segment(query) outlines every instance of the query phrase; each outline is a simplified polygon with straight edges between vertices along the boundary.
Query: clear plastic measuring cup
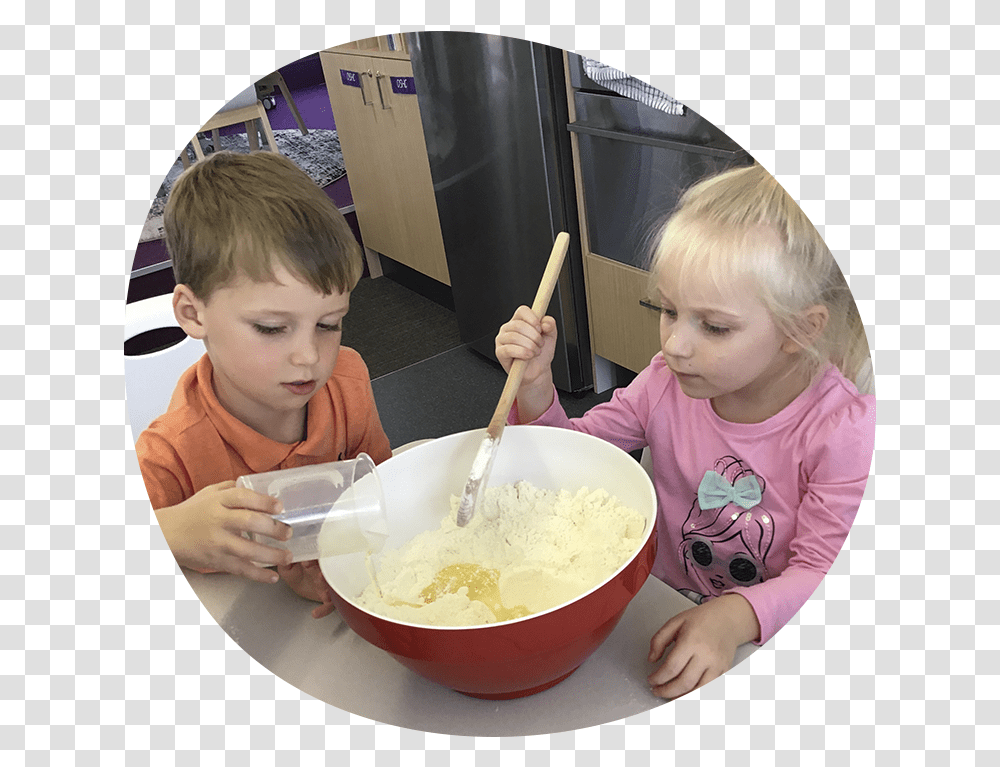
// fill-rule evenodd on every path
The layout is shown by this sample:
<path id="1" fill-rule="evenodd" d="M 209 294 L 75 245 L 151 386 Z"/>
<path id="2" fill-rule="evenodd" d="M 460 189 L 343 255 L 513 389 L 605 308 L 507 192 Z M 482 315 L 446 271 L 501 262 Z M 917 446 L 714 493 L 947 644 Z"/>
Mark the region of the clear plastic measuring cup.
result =
<path id="1" fill-rule="evenodd" d="M 389 533 L 386 519 L 384 496 L 374 462 L 369 455 L 362 453 L 355 459 L 242 476 L 237 481 L 237 486 L 280 499 L 284 510 L 273 518 L 292 527 L 292 537 L 286 541 L 277 541 L 266 536 L 254 535 L 253 539 L 265 545 L 291 550 L 294 562 L 317 559 L 327 556 L 357 553 L 369 555 L 380 551 Z"/>

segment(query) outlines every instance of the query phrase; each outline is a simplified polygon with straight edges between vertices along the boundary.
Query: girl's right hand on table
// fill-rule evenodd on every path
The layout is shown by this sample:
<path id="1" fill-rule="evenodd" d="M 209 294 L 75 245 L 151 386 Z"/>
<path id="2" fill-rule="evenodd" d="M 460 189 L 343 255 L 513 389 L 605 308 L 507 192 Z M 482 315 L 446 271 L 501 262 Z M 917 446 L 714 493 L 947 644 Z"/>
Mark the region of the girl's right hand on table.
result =
<path id="1" fill-rule="evenodd" d="M 738 645 L 759 639 L 760 627 L 756 614 L 748 601 L 738 594 L 728 593 L 706 601 L 671 618 L 651 639 L 648 662 L 664 661 L 648 678 L 653 694 L 671 700 L 698 688 L 728 671 L 732 667 Z"/>
<path id="2" fill-rule="evenodd" d="M 288 540 L 292 529 L 271 517 L 282 510 L 277 499 L 243 488 L 238 488 L 233 480 L 206 487 L 176 506 L 163 508 L 155 511 L 160 527 L 171 550 L 180 565 L 188 568 L 228 572 L 260 582 L 271 583 L 278 581 L 277 573 L 253 563 L 269 565 L 288 565 L 293 557 L 288 551 L 250 541 L 243 536 L 243 532 L 260 534 L 280 541 Z"/>

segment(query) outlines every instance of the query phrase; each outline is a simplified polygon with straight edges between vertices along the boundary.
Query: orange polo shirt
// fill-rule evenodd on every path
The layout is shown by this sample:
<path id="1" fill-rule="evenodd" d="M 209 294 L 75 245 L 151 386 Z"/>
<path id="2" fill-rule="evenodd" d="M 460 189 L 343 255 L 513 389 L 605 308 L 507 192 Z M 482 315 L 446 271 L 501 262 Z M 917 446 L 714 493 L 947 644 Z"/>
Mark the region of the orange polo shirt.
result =
<path id="1" fill-rule="evenodd" d="M 212 387 L 212 364 L 207 354 L 181 376 L 166 413 L 153 421 L 137 440 L 136 449 L 140 468 L 152 506 L 156 509 L 176 505 L 206 486 L 237 478 L 243 475 L 353 458 L 362 452 L 368 453 L 377 465 L 391 456 L 391 449 L 377 413 L 367 368 L 358 352 L 343 346 L 331 377 L 308 402 L 306 440 L 292 444 L 279 443 L 263 436 L 231 415 L 219 402 Z"/>

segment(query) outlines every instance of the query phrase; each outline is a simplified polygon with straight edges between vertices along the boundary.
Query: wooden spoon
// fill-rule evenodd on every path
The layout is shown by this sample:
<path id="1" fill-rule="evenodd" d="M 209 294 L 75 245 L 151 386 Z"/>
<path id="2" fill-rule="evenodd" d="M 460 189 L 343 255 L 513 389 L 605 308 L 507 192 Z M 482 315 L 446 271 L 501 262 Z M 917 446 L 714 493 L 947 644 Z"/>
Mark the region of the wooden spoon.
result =
<path id="1" fill-rule="evenodd" d="M 509 413 L 521 383 L 527 364 L 526 360 L 513 360 L 501 397 L 476 456 L 459 505 L 456 522 L 461 528 L 466 525 L 481 505 L 481 501 Z M 544 316 L 560 272 L 569 245 L 569 234 L 562 231 L 556 238 L 532 306 L 532 311 L 539 317 Z"/>

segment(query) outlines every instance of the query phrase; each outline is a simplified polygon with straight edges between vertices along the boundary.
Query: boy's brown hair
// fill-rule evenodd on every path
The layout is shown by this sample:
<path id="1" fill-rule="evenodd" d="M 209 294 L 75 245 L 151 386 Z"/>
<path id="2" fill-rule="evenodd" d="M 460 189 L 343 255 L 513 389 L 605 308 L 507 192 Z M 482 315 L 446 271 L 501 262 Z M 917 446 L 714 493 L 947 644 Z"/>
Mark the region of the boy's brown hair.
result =
<path id="1" fill-rule="evenodd" d="M 361 249 L 342 214 L 320 187 L 289 158 L 274 152 L 264 151 L 247 154 L 222 151 L 211 154 L 182 173 L 173 187 L 164 214 L 166 242 L 177 284 L 187 285 L 198 298 L 206 302 L 215 290 L 241 274 L 256 282 L 272 281 L 278 263 L 323 294 L 352 291 L 363 271 Z"/>

